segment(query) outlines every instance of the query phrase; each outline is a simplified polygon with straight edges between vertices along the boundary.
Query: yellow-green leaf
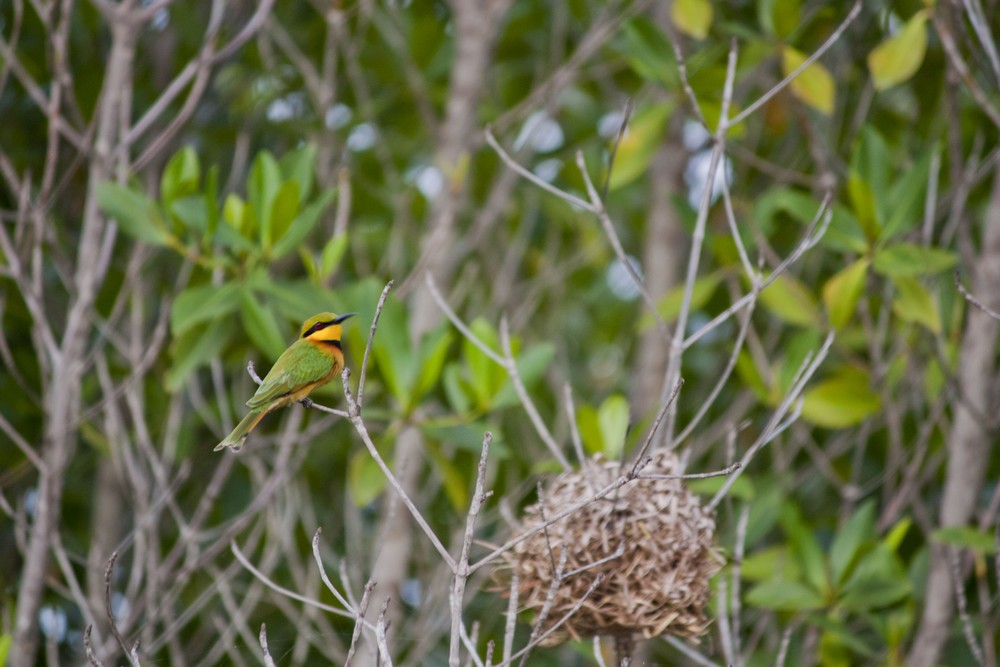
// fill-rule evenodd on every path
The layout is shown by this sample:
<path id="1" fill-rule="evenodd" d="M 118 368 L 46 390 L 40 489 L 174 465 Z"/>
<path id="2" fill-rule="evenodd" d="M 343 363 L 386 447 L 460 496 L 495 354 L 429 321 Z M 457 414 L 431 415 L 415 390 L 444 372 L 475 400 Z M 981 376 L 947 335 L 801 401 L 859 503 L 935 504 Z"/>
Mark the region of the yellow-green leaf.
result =
<path id="1" fill-rule="evenodd" d="M 922 325 L 935 334 L 940 333 L 941 327 L 940 314 L 935 299 L 924 285 L 915 278 L 909 277 L 894 277 L 893 282 L 898 290 L 893 301 L 893 312 L 901 319 Z"/>
<path id="2" fill-rule="evenodd" d="M 710 0 L 674 0 L 671 9 L 671 20 L 679 30 L 692 37 L 701 40 L 706 38 L 713 19 L 713 8 Z"/>
<path id="3" fill-rule="evenodd" d="M 874 270 L 884 275 L 897 277 L 902 276 L 915 276 L 933 274 L 952 268 L 957 263 L 957 256 L 952 252 L 938 248 L 927 247 L 909 243 L 899 243 L 887 247 L 879 251 L 874 257 L 873 266 Z"/>
<path id="4" fill-rule="evenodd" d="M 695 310 L 702 308 L 711 297 L 720 283 L 723 276 L 723 272 L 717 271 L 697 279 L 693 285 L 690 309 Z M 663 319 L 668 323 L 672 322 L 678 317 L 684 297 L 684 285 L 675 288 L 662 297 L 657 304 L 657 309 Z M 646 314 L 640 322 L 640 330 L 645 331 L 655 324 L 652 315 Z"/>
<path id="5" fill-rule="evenodd" d="M 598 420 L 602 438 L 604 455 L 610 459 L 618 459 L 622 451 L 629 424 L 629 406 L 626 398 L 619 394 L 613 394 L 604 401 L 598 410 Z"/>
<path id="6" fill-rule="evenodd" d="M 818 62 L 814 62 L 799 74 L 790 84 L 791 91 L 798 99 L 826 115 L 831 115 L 834 106 L 835 96 L 833 79 L 828 70 Z M 784 47 L 782 57 L 782 67 L 784 76 L 788 76 L 805 62 L 808 56 L 791 47 Z"/>
<path id="7" fill-rule="evenodd" d="M 846 325 L 854 313 L 864 285 L 869 262 L 868 258 L 861 258 L 839 272 L 828 280 L 824 286 L 822 294 L 829 320 L 832 326 L 839 329 Z"/>
<path id="8" fill-rule="evenodd" d="M 792 324 L 803 326 L 818 326 L 820 321 L 819 310 L 815 300 L 811 293 L 796 279 L 787 275 L 781 275 L 760 293 L 759 302 L 773 314 Z"/>
<path id="9" fill-rule="evenodd" d="M 609 189 L 614 190 L 632 182 L 645 172 L 659 146 L 666 128 L 666 123 L 673 106 L 669 103 L 663 103 L 641 109 L 635 114 L 618 146 L 609 181 Z"/>
<path id="10" fill-rule="evenodd" d="M 386 486 L 386 479 L 377 464 L 365 449 L 361 449 L 352 456 L 348 466 L 348 486 L 352 499 L 359 508 L 373 502 Z"/>
<path id="11" fill-rule="evenodd" d="M 953 525 L 937 529 L 932 533 L 931 537 L 935 542 L 952 545 L 986 554 L 993 554 L 997 552 L 996 542 L 992 534 L 978 530 L 970 526 L 958 525 Z"/>
<path id="12" fill-rule="evenodd" d="M 804 419 L 819 426 L 830 428 L 843 428 L 857 424 L 881 408 L 880 396 L 871 388 L 869 375 L 864 370 L 845 365 L 829 378 L 807 391 L 803 397 L 802 415 Z"/>
<path id="13" fill-rule="evenodd" d="M 926 24 L 928 15 L 926 10 L 921 10 L 912 16 L 897 34 L 885 40 L 869 53 L 867 60 L 869 69 L 873 78 L 873 83 L 876 90 L 883 90 L 907 81 L 918 70 L 924 59 L 927 42 L 927 31 Z"/>

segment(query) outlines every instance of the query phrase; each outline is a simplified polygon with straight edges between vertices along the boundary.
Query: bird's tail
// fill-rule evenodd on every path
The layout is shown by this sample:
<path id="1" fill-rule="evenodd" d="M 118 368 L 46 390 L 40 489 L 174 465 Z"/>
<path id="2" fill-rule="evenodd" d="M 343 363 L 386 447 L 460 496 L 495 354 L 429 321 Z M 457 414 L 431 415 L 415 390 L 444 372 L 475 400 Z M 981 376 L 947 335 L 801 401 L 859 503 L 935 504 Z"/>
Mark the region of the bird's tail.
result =
<path id="1" fill-rule="evenodd" d="M 251 410 L 239 423 L 228 436 L 215 447 L 213 451 L 218 451 L 228 447 L 233 449 L 233 451 L 239 451 L 242 447 L 249 434 L 266 413 L 263 411 Z"/>

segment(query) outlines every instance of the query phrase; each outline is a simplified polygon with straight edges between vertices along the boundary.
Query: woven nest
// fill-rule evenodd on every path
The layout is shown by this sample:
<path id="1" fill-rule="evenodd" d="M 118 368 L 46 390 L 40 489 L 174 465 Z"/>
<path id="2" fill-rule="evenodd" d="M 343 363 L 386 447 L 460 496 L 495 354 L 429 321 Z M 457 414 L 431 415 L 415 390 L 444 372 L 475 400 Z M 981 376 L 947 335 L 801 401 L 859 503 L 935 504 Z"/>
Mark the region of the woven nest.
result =
<path id="1" fill-rule="evenodd" d="M 542 623 L 542 632 L 551 627 L 579 605 L 575 613 L 541 643 L 546 646 L 595 635 L 625 637 L 639 634 L 647 638 L 667 633 L 695 641 L 707 631 L 709 622 L 703 610 L 710 597 L 709 579 L 721 566 L 721 559 L 713 547 L 714 519 L 679 479 L 660 480 L 636 479 L 517 544 L 507 555 L 507 565 L 517 574 L 519 601 L 538 616 L 552 593 L 553 571 L 561 572 L 563 577 Z M 540 502 L 526 509 L 518 533 L 528 532 L 564 509 L 594 496 L 596 492 L 614 482 L 621 474 L 620 464 L 597 457 L 585 464 L 582 471 L 561 474 L 544 490 Z M 677 474 L 679 465 L 676 456 L 668 452 L 657 452 L 641 474 Z M 603 579 L 587 594 L 599 576 Z"/>

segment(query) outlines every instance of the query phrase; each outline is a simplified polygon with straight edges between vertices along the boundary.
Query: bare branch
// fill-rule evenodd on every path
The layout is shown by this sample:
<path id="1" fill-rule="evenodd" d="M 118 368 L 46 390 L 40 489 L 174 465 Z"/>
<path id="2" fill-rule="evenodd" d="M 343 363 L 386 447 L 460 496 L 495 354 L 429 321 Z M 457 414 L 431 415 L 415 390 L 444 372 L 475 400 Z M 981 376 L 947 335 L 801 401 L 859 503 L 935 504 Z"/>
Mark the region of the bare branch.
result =
<path id="1" fill-rule="evenodd" d="M 259 642 L 262 650 L 265 667 L 275 667 L 274 661 L 269 652 L 266 633 L 266 625 L 262 622 L 259 635 Z"/>
<path id="2" fill-rule="evenodd" d="M 394 284 L 394 280 L 389 280 L 383 289 L 377 304 L 375 313 L 370 327 L 368 339 L 364 353 L 358 387 L 357 402 L 359 410 L 363 405 L 364 388 L 370 352 L 377 328 L 379 319 L 387 297 Z"/>

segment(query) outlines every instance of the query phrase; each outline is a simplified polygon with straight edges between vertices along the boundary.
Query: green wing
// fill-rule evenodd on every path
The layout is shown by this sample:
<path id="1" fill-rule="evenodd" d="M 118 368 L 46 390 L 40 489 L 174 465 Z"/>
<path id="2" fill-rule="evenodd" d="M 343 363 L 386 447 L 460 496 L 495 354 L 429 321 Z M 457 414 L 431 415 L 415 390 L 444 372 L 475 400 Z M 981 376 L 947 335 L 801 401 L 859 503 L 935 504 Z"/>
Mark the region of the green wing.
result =
<path id="1" fill-rule="evenodd" d="M 329 371 L 333 361 L 314 347 L 312 343 L 297 341 L 282 353 L 266 376 L 254 395 L 246 404 L 251 409 L 261 408 L 278 399 L 325 377 Z"/>

